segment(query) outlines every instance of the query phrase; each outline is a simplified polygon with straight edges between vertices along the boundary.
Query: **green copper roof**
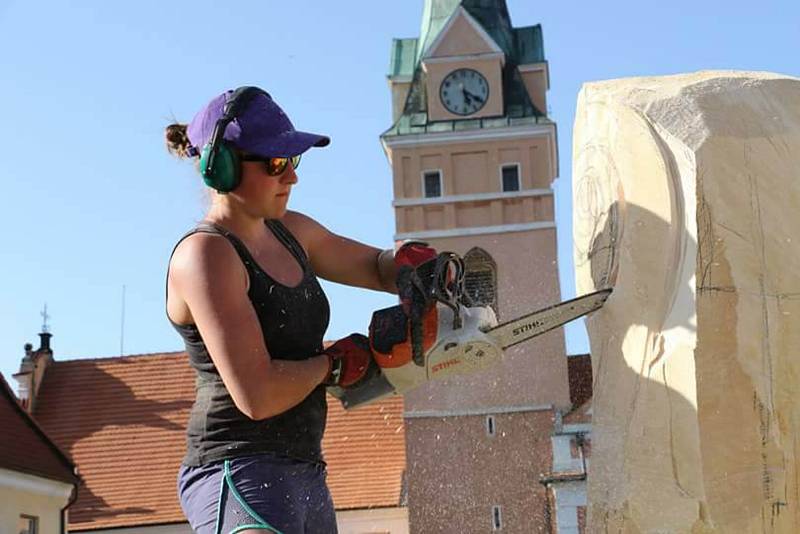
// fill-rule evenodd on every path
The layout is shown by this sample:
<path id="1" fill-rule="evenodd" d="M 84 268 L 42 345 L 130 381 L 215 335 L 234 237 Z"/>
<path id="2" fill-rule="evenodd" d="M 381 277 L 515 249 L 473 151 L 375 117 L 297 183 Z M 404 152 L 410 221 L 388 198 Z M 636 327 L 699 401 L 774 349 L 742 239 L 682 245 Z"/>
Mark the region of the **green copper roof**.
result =
<path id="1" fill-rule="evenodd" d="M 426 113 L 418 114 L 403 114 L 390 129 L 384 132 L 380 137 L 384 138 L 414 134 L 435 133 L 474 130 L 485 130 L 493 128 L 505 128 L 511 126 L 518 126 L 540 124 L 552 124 L 551 120 L 543 116 L 510 117 L 510 116 L 487 118 L 428 122 Z"/>
<path id="2" fill-rule="evenodd" d="M 389 72 L 389 77 L 402 76 L 412 76 L 416 65 L 416 51 L 418 39 L 394 39 L 392 45 L 392 53 Z"/>
<path id="3" fill-rule="evenodd" d="M 413 76 L 403 113 L 395 124 L 383 136 L 401 135 L 412 133 L 493 127 L 506 126 L 523 122 L 549 122 L 542 110 L 538 110 L 531 101 L 517 68 L 521 64 L 545 62 L 541 25 L 518 28 L 512 27 L 505 0 L 425 0 L 420 35 L 419 39 L 393 39 L 389 76 Z M 421 59 L 459 6 L 463 7 L 484 29 L 506 55 L 503 77 L 505 116 L 491 119 L 466 119 L 447 121 L 429 122 L 427 116 L 427 100 L 425 75 L 420 66 Z"/>
<path id="4" fill-rule="evenodd" d="M 455 10 L 460 6 L 464 7 L 469 14 L 476 19 L 503 51 L 507 54 L 514 54 L 514 42 L 513 31 L 505 0 L 425 0 L 420 38 L 421 45 L 417 51 L 416 56 L 418 62 L 432 43 L 433 43 L 448 20 Z"/>
<path id="5" fill-rule="evenodd" d="M 392 127 L 383 133 L 382 137 L 412 134 L 494 128 L 530 124 L 552 123 L 543 112 L 537 109 L 530 100 L 527 91 L 516 67 L 505 66 L 503 73 L 505 92 L 505 114 L 501 117 L 491 117 L 479 119 L 465 119 L 442 121 L 428 121 L 427 104 L 426 77 L 422 69 L 416 69 L 403 113 Z"/>
<path id="6" fill-rule="evenodd" d="M 451 15 L 460 4 L 462 0 L 425 0 L 423 11 L 422 22 L 419 41 L 421 44 L 418 49 L 416 54 L 415 61 L 418 62 L 423 53 L 431 45 L 438 35 Z"/>
<path id="7" fill-rule="evenodd" d="M 545 60 L 542 31 L 541 25 L 530 26 L 514 29 L 514 51 L 513 55 L 516 63 L 519 65 L 544 62 Z"/>

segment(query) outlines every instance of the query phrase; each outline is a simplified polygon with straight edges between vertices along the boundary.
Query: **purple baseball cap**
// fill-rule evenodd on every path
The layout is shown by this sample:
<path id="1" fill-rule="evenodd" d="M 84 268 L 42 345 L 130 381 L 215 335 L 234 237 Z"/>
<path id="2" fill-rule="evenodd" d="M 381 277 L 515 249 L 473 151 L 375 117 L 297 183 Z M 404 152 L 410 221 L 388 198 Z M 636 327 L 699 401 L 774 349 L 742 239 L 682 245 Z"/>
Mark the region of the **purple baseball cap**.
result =
<path id="1" fill-rule="evenodd" d="M 254 155 L 266 157 L 289 157 L 301 154 L 313 146 L 324 147 L 330 143 L 329 137 L 296 130 L 286 114 L 266 92 L 258 91 L 237 114 L 235 119 L 226 127 L 223 139 L 236 148 Z M 213 99 L 197 113 L 188 126 L 187 131 L 189 139 L 198 152 L 210 141 L 218 120 L 222 118 L 224 105 L 235 91 L 229 90 Z"/>

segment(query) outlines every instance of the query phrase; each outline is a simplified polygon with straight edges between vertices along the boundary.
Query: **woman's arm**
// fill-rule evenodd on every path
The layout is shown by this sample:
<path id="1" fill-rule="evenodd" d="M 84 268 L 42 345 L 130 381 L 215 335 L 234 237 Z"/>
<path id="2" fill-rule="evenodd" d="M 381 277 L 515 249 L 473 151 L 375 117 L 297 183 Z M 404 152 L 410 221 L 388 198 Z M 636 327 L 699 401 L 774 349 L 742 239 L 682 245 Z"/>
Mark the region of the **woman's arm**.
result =
<path id="1" fill-rule="evenodd" d="M 328 356 L 324 355 L 301 361 L 272 360 L 265 345 L 259 322 L 247 294 L 247 273 L 232 246 L 221 236 L 197 234 L 184 240 L 175 252 L 170 265 L 170 278 L 187 304 L 214 363 L 237 408 L 251 419 L 264 419 L 286 411 L 300 402 L 326 378 L 329 368 Z"/>
<path id="2" fill-rule="evenodd" d="M 321 277 L 327 280 L 348 285 L 393 293 L 397 293 L 395 282 L 397 274 L 397 267 L 394 262 L 392 249 L 383 250 L 334 234 L 316 221 L 302 214 L 290 211 L 284 216 L 283 221 L 305 248 L 315 272 Z"/>

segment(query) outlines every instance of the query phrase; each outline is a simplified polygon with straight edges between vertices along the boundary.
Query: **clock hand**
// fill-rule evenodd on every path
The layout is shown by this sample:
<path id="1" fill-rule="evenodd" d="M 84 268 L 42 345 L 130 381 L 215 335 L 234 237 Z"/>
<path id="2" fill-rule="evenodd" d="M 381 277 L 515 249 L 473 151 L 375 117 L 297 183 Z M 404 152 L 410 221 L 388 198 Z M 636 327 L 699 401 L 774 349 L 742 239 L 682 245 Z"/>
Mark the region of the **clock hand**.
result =
<path id="1" fill-rule="evenodd" d="M 483 99 L 471 93 L 465 89 L 464 88 L 463 92 L 465 96 L 471 100 L 475 100 L 479 103 L 483 103 Z"/>
<path id="2" fill-rule="evenodd" d="M 471 105 L 473 100 L 478 100 L 474 95 L 465 89 L 461 89 L 461 92 L 464 96 L 464 103 L 468 105 Z"/>

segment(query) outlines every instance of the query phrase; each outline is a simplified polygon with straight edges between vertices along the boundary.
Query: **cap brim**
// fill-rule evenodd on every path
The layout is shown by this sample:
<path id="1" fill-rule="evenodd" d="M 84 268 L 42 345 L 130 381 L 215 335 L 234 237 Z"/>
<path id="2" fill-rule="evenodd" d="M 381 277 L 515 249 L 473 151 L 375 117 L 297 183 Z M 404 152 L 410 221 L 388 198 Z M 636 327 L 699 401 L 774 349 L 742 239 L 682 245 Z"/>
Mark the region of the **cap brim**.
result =
<path id="1" fill-rule="evenodd" d="M 292 131 L 273 137 L 256 141 L 245 146 L 239 146 L 239 148 L 255 155 L 267 157 L 289 157 L 301 154 L 313 147 L 322 147 L 327 146 L 330 142 L 330 138 L 322 135 L 298 131 Z"/>

